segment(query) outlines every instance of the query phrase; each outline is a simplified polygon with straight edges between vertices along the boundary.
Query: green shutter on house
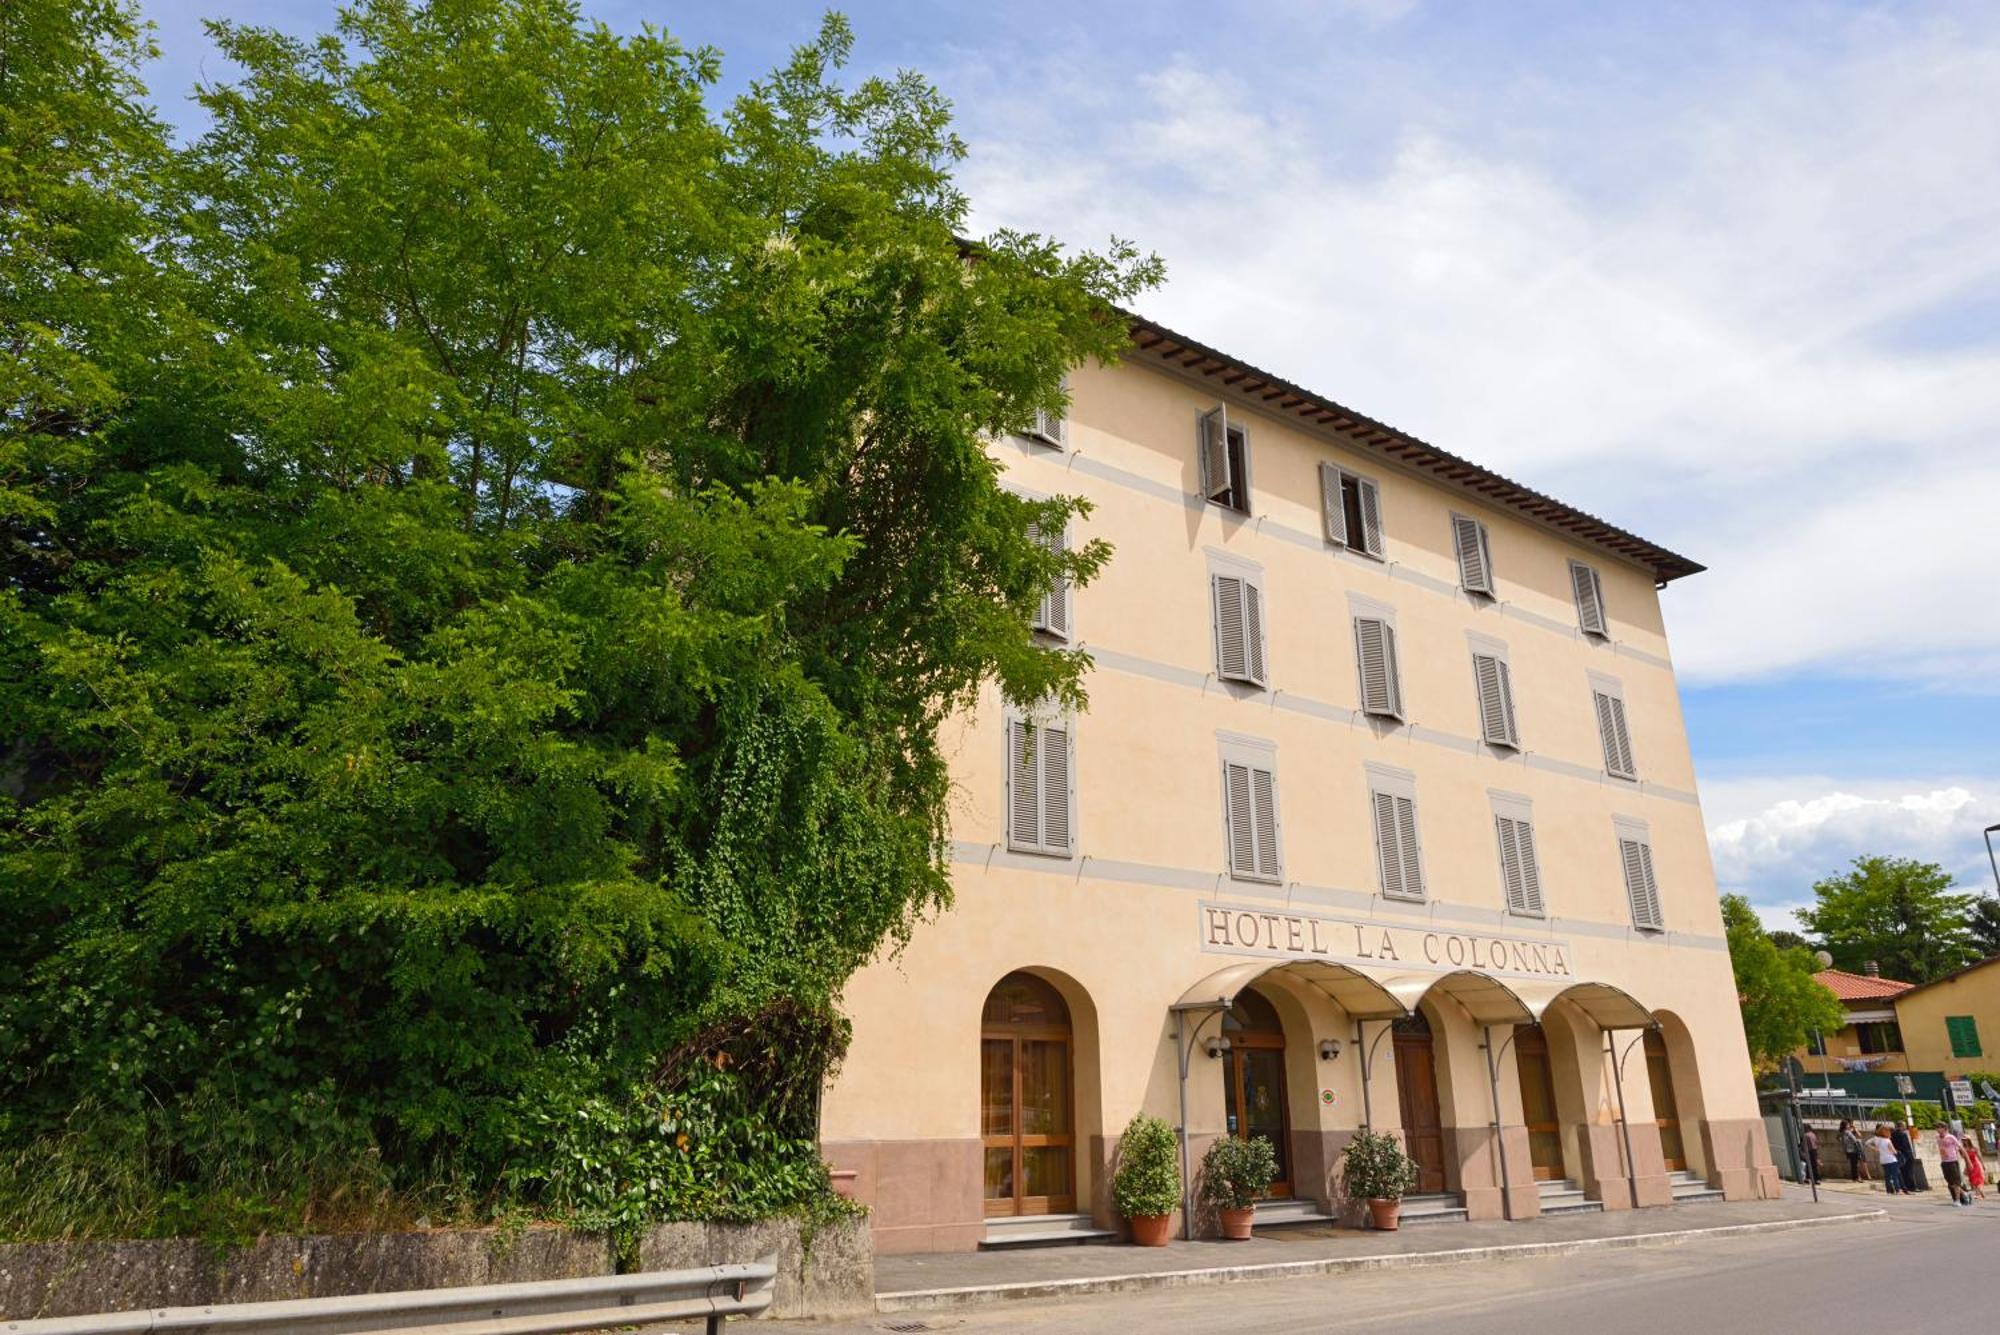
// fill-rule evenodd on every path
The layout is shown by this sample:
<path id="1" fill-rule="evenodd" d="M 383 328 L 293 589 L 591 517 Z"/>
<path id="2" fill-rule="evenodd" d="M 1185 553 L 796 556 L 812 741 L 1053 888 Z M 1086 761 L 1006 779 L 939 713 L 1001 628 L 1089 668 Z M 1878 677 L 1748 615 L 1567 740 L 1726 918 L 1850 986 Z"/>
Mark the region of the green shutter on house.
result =
<path id="1" fill-rule="evenodd" d="M 1975 1058 L 1983 1056 L 1974 1016 L 1947 1016 L 1946 1022 L 1952 1054 L 1955 1058 Z"/>

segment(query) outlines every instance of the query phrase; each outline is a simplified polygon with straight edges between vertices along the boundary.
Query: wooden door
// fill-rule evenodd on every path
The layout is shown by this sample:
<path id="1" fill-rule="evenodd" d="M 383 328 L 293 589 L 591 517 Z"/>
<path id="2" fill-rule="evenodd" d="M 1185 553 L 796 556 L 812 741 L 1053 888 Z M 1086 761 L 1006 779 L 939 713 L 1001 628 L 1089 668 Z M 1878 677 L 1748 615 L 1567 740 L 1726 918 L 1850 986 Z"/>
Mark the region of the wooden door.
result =
<path id="1" fill-rule="evenodd" d="M 982 1134 L 984 1150 L 984 1209 L 989 1216 L 1065 1213 L 1075 1210 L 1071 1035 L 1066 1008 L 1052 987 L 1031 975 L 1013 974 L 997 985 L 987 1002 L 981 1033 Z"/>
<path id="2" fill-rule="evenodd" d="M 1645 1033 L 1644 1048 L 1655 1117 L 1666 1167 L 1671 1171 L 1685 1170 L 1687 1165 L 1684 1144 L 1664 1037 L 1656 1030 Z"/>
<path id="3" fill-rule="evenodd" d="M 1224 1072 L 1227 1131 L 1240 1138 L 1263 1137 L 1272 1144 L 1279 1172 L 1266 1196 L 1287 1199 L 1292 1193 L 1289 1159 L 1289 1117 L 1282 1027 L 1274 1007 L 1254 990 L 1244 990 L 1224 1017 L 1223 1030 L 1232 1045 L 1225 1055 Z"/>
<path id="4" fill-rule="evenodd" d="M 1445 1152 L 1439 1098 L 1434 1061 L 1434 1043 L 1428 1024 L 1419 1016 L 1395 1023 L 1394 1056 L 1403 1129 L 1407 1152 L 1419 1167 L 1415 1191 L 1423 1195 L 1445 1191 Z"/>
<path id="5" fill-rule="evenodd" d="M 1525 1127 L 1528 1133 L 1530 1157 L 1534 1178 L 1538 1180 L 1560 1180 L 1566 1177 L 1549 1054 L 1545 1035 L 1539 1025 L 1521 1025 L 1515 1029 L 1515 1049 Z"/>

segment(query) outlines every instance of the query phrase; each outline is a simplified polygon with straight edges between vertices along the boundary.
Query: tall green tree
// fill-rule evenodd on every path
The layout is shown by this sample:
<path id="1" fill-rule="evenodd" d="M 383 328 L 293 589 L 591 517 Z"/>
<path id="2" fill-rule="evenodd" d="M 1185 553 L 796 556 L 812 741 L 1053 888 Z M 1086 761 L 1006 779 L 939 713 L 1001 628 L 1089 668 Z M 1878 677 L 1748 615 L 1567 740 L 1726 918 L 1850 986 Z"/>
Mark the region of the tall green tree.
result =
<path id="1" fill-rule="evenodd" d="M 809 1180 L 813 1092 L 839 1048 L 838 997 L 848 975 L 947 903 L 947 782 L 937 725 L 983 695 L 1083 705 L 1084 658 L 1036 643 L 1028 619 L 1053 580 L 1088 581 L 1110 554 L 1094 540 L 1051 554 L 1029 535 L 1087 514 L 1076 498 L 1024 499 L 1003 488 L 987 442 L 1062 404 L 1067 369 L 1123 352 L 1118 303 L 1156 280 L 1158 264 L 1119 244 L 1098 256 L 1007 233 L 968 245 L 948 105 L 917 75 L 841 82 L 852 36 L 836 16 L 786 65 L 716 108 L 717 56 L 650 29 L 619 37 L 563 0 L 362 0 L 314 41 L 223 23 L 210 30 L 241 78 L 201 90 L 213 128 L 164 159 L 135 82 L 144 43 L 128 9 L 20 0 L 0 8 L 7 51 L 55 49 L 68 60 L 8 89 L 9 115 L 32 119 L 42 83 L 81 97 L 58 120 L 103 127 L 93 144 L 19 157 L 8 202 L 57 259 L 7 270 L 13 346 L 53 350 L 10 390 L 0 457 L 0 911 L 0 1142 L 69 1146 L 85 1115 L 117 1125 L 176 1199 L 215 1188 L 218 1158 L 261 1160 L 302 1145 L 380 1171 L 390 1191 L 590 1210 L 600 1222 L 766 1208 Z M 788 1156 L 784 1191 L 759 1187 L 772 1156 Z"/>
<path id="2" fill-rule="evenodd" d="M 1856 858 L 1848 872 L 1814 883 L 1815 905 L 1798 913 L 1803 925 L 1843 970 L 1860 971 L 1868 962 L 1878 963 L 1884 977 L 1917 983 L 1926 982 L 1973 962 L 1981 953 L 1971 933 L 1974 896 L 1952 892 L 1952 877 L 1940 866 L 1911 859 L 1870 855 Z"/>
<path id="3" fill-rule="evenodd" d="M 1733 893 L 1722 896 L 1724 925 L 1750 1053 L 1755 1067 L 1762 1072 L 1774 1069 L 1805 1045 L 1811 1032 L 1830 1033 L 1842 1025 L 1844 1011 L 1832 991 L 1812 977 L 1819 967 L 1806 947 L 1781 948 L 1774 943 L 1746 898 Z"/>
<path id="4" fill-rule="evenodd" d="M 2000 955 L 2000 899 L 1990 895 L 1980 895 L 1974 899 L 1967 925 L 1969 939 L 1981 958 Z"/>

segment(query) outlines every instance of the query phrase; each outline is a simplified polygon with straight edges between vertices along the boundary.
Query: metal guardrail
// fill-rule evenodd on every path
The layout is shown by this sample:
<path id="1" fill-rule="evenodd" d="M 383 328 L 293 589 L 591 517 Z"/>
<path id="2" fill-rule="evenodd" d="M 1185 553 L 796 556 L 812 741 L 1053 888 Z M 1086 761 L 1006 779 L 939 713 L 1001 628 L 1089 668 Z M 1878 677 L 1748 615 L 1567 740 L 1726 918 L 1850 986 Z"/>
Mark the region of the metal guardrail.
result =
<path id="1" fill-rule="evenodd" d="M 778 1262 L 774 1253 L 754 1263 L 598 1277 L 306 1299 L 154 1309 L 70 1317 L 12 1320 L 0 1323 L 0 1335 L 164 1335 L 168 1332 L 226 1332 L 230 1335 L 378 1335 L 556 1335 L 621 1326 L 703 1318 L 709 1335 L 716 1335 L 726 1317 L 755 1315 L 772 1305 Z"/>

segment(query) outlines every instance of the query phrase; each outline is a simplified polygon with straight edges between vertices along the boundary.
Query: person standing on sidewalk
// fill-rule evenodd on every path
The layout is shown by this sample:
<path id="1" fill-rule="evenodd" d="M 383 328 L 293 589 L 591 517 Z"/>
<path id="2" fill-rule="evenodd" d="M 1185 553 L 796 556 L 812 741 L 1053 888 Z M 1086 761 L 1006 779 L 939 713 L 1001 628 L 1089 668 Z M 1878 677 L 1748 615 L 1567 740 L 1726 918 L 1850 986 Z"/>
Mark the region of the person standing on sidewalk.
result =
<path id="1" fill-rule="evenodd" d="M 1818 1160 L 1819 1148 L 1819 1141 L 1816 1131 L 1809 1125 L 1804 1125 L 1802 1137 L 1802 1159 L 1803 1163 L 1802 1182 L 1809 1184 L 1817 1184 L 1820 1180 L 1820 1169 Z"/>
<path id="2" fill-rule="evenodd" d="M 1938 1129 L 1938 1140 L 1941 1168 L 1954 1207 L 1962 1207 L 1970 1204 L 1970 1198 L 1963 1184 L 1961 1154 L 1961 1141 L 1949 1124 Z"/>
<path id="3" fill-rule="evenodd" d="M 1863 1181 L 1862 1163 L 1864 1159 L 1863 1142 L 1851 1119 L 1842 1119 L 1839 1125 L 1838 1132 L 1841 1147 L 1849 1162 L 1851 1181 Z"/>
<path id="4" fill-rule="evenodd" d="M 1917 1179 L 1915 1175 L 1916 1150 L 1906 1123 L 1898 1119 L 1889 1132 L 1895 1149 L 1901 1191 L 1909 1193 L 1917 1191 Z"/>
<path id="5" fill-rule="evenodd" d="M 1986 1198 L 1983 1188 L 1986 1177 L 1982 1156 L 1978 1144 L 1979 1136 L 1976 1130 L 1973 1135 L 1962 1138 L 1962 1151 L 1965 1163 L 1968 1188 L 1974 1198 L 1982 1201 Z"/>
<path id="6" fill-rule="evenodd" d="M 1874 1152 L 1881 1168 L 1885 1191 L 1890 1194 L 1898 1194 L 1901 1189 L 1901 1180 L 1897 1165 L 1897 1153 L 1887 1125 L 1879 1122 L 1875 1128 L 1875 1133 L 1867 1143 Z"/>

